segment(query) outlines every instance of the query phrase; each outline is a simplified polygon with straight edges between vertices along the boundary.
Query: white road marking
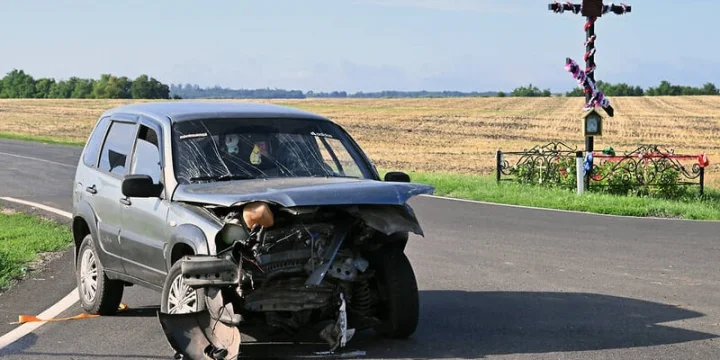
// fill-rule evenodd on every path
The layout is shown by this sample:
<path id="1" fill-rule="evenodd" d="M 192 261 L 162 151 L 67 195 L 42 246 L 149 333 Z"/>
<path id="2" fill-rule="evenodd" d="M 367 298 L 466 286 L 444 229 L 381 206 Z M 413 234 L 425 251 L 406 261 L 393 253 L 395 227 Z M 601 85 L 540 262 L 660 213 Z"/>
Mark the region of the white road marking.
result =
<path id="1" fill-rule="evenodd" d="M 20 326 L 0 337 L 0 350 L 1 350 L 41 327 L 46 322 L 31 322 Z M 76 287 L 69 294 L 46 310 L 39 314 L 37 318 L 52 318 L 57 316 L 69 308 L 74 304 L 79 301 L 79 296 Z M 9 197 L 0 197 L 3 200 L 33 207 L 40 209 L 71 219 L 73 214 L 62 210 L 37 203 Z"/>
<path id="2" fill-rule="evenodd" d="M 14 198 L 10 197 L 0 197 L 0 199 L 10 202 L 16 203 L 33 207 L 37 208 L 59 215 L 72 220 L 72 213 L 68 212 L 41 204 L 24 200 Z"/>
<path id="3" fill-rule="evenodd" d="M 4 152 L 0 152 L 0 155 L 4 155 L 9 156 L 26 159 L 28 160 L 32 160 L 49 163 L 65 167 L 72 168 L 74 169 L 77 166 L 73 165 L 70 165 L 50 160 L 43 159 L 34 157 L 20 155 L 9 153 Z"/>
<path id="4" fill-rule="evenodd" d="M 29 322 L 31 323 L 26 323 L 18 327 L 6 334 L 0 337 L 0 350 L 1 350 L 34 331 L 46 323 L 43 322 Z M 70 307 L 79 301 L 79 296 L 76 289 L 67 295 L 61 300 L 37 316 L 39 318 L 52 318 L 57 316 Z"/>
<path id="5" fill-rule="evenodd" d="M 590 216 L 599 216 L 626 219 L 633 219 L 657 221 L 669 221 L 692 222 L 696 222 L 713 223 L 720 222 L 720 220 L 702 220 L 673 218 L 666 218 L 646 216 L 616 215 L 572 210 L 568 210 L 536 207 L 510 204 L 499 203 L 476 200 L 449 197 L 423 194 L 418 197 L 425 197 L 439 199 L 483 205 L 490 205 L 494 206 L 515 208 L 531 210 L 538 210 L 552 212 L 557 212 L 583 215 Z"/>

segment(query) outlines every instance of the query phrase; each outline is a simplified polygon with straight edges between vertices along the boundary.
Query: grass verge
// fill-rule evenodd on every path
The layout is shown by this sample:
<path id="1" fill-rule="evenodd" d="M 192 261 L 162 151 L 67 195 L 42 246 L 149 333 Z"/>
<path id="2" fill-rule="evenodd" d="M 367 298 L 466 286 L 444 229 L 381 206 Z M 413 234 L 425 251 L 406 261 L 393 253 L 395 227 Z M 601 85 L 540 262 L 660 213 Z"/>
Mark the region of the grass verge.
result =
<path id="1" fill-rule="evenodd" d="M 423 183 L 434 186 L 436 190 L 435 195 L 497 203 L 564 210 L 570 210 L 595 213 L 628 216 L 674 218 L 701 220 L 720 220 L 720 193 L 706 188 L 705 199 L 671 200 L 648 198 L 617 196 L 587 192 L 581 196 L 570 190 L 559 189 L 505 182 L 498 184 L 492 176 L 459 175 L 409 172 L 413 182 Z"/>
<path id="2" fill-rule="evenodd" d="M 0 290 L 5 290 L 17 279 L 25 275 L 41 262 L 43 253 L 59 251 L 67 247 L 71 242 L 72 236 L 69 228 L 53 221 L 36 216 L 13 211 L 6 209 L 0 209 Z"/>
<path id="3" fill-rule="evenodd" d="M 81 142 L 69 140 L 61 140 L 50 137 L 33 135 L 29 135 L 12 133 L 0 132 L 0 138 L 6 139 L 17 140 L 31 141 L 52 144 L 68 145 L 77 146 L 83 146 L 85 142 Z"/>

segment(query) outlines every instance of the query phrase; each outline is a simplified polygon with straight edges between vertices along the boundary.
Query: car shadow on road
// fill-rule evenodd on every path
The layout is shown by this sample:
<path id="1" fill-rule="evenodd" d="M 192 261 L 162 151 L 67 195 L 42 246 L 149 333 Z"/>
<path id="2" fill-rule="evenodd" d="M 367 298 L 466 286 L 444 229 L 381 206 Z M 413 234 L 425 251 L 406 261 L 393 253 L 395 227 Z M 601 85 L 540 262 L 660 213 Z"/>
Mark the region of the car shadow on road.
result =
<path id="1" fill-rule="evenodd" d="M 360 332 L 352 342 L 352 347 L 367 351 L 367 357 L 428 359 L 447 358 L 476 358 L 488 355 L 582 351 L 626 348 L 673 344 L 714 338 L 718 335 L 682 329 L 660 323 L 703 317 L 701 313 L 670 305 L 621 297 L 583 293 L 531 292 L 421 291 L 421 317 L 418 329 L 412 338 L 401 341 L 380 340 L 370 332 Z"/>

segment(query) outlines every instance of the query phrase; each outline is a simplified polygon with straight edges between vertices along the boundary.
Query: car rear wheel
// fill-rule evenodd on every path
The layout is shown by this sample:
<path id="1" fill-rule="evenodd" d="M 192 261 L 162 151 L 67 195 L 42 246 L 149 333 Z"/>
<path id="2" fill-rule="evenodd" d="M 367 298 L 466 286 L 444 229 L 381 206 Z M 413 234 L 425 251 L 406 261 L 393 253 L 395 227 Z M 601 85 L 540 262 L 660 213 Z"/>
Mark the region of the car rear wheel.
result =
<path id="1" fill-rule="evenodd" d="M 205 293 L 204 289 L 193 289 L 186 285 L 181 273 L 181 261 L 177 261 L 171 268 L 165 281 L 162 293 L 161 312 L 169 314 L 180 314 L 200 312 L 206 309 L 205 297 Z"/>
<path id="2" fill-rule="evenodd" d="M 104 269 L 97 255 L 97 252 L 93 244 L 91 235 L 87 235 L 84 239 L 78 251 L 76 270 L 76 281 L 81 304 L 83 308 L 87 313 L 95 315 L 113 315 L 118 311 L 123 295 L 124 289 L 124 285 L 121 281 L 109 279 L 105 274 Z"/>
<path id="3" fill-rule="evenodd" d="M 415 331 L 419 321 L 419 294 L 415 275 L 408 258 L 403 252 L 392 249 L 380 254 L 374 259 L 375 264 L 377 284 L 380 297 L 380 303 L 378 307 L 378 314 L 382 323 L 375 327 L 376 332 L 382 336 L 397 339 L 410 337 Z"/>

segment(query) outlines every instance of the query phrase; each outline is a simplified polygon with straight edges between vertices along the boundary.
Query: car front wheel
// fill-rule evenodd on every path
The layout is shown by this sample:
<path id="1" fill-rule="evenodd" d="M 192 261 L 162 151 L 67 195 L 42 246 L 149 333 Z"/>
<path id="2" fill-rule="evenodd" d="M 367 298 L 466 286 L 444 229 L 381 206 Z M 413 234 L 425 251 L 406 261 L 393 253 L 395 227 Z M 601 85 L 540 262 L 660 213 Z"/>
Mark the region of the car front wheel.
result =
<path id="1" fill-rule="evenodd" d="M 82 307 L 87 313 L 95 315 L 114 315 L 118 310 L 123 296 L 124 288 L 124 284 L 120 281 L 109 279 L 105 274 L 104 269 L 98 258 L 97 252 L 93 244 L 91 235 L 87 235 L 84 239 L 78 251 L 76 270 L 76 279 L 79 296 Z"/>
<path id="2" fill-rule="evenodd" d="M 378 254 L 374 260 L 375 264 L 377 285 L 380 297 L 380 303 L 378 307 L 378 314 L 382 323 L 375 328 L 376 332 L 382 336 L 397 339 L 410 337 L 415 331 L 419 321 L 419 294 L 415 275 L 409 260 L 404 252 L 389 248 L 385 253 Z"/>
<path id="3" fill-rule="evenodd" d="M 171 268 L 166 278 L 162 293 L 161 308 L 161 312 L 168 314 L 181 314 L 199 312 L 206 309 L 205 297 L 205 293 L 203 289 L 193 289 L 186 285 L 181 273 L 181 261 L 177 261 Z"/>

